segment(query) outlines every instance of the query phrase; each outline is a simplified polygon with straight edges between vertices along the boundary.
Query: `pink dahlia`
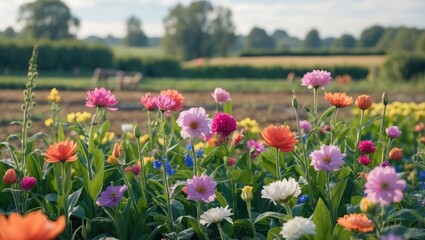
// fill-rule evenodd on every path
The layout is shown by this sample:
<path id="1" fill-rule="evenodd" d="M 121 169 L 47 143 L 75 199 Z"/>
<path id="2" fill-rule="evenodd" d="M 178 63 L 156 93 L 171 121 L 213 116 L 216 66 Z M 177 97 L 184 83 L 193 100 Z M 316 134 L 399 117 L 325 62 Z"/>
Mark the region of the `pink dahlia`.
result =
<path id="1" fill-rule="evenodd" d="M 192 138 L 192 137 L 197 138 L 202 138 L 207 135 L 211 133 L 211 120 L 206 113 L 204 108 L 201 107 L 197 108 L 191 108 L 187 110 L 181 112 L 176 122 L 182 128 L 180 133 L 183 139 Z"/>
<path id="2" fill-rule="evenodd" d="M 216 182 L 212 180 L 212 178 L 204 174 L 203 174 L 199 177 L 195 176 L 191 179 L 187 179 L 186 192 L 188 196 L 188 199 L 195 201 L 201 201 L 201 200 L 207 203 L 215 200 L 215 189 L 217 184 Z"/>
<path id="3" fill-rule="evenodd" d="M 311 72 L 307 72 L 309 73 L 304 74 L 303 78 L 301 79 L 302 85 L 306 86 L 309 88 L 316 88 L 320 87 L 320 88 L 324 89 L 329 86 L 331 78 L 331 73 L 323 70 L 314 70 Z"/>
<path id="4" fill-rule="evenodd" d="M 21 185 L 22 189 L 27 190 L 33 189 L 32 188 L 37 182 L 37 181 L 34 177 L 30 176 L 25 176 L 21 181 Z"/>
<path id="5" fill-rule="evenodd" d="M 260 153 L 265 151 L 265 145 L 261 143 L 254 140 L 248 140 L 247 142 L 247 146 L 250 153 L 250 156 L 253 158 L 257 158 Z"/>
<path id="6" fill-rule="evenodd" d="M 183 104 L 185 97 L 180 93 L 176 90 L 172 89 L 168 89 L 166 90 L 162 90 L 160 93 L 160 95 L 164 95 L 170 97 L 175 103 L 176 104 L 172 106 L 170 110 L 175 111 L 179 111 L 183 109 Z"/>
<path id="7" fill-rule="evenodd" d="M 358 157 L 358 159 L 359 163 L 365 166 L 369 165 L 371 163 L 371 159 L 366 155 L 362 155 Z"/>
<path id="8" fill-rule="evenodd" d="M 342 154 L 339 148 L 339 147 L 331 145 L 329 146 L 325 145 L 321 145 L 320 150 L 316 150 L 314 151 L 309 155 L 312 159 L 311 165 L 314 166 L 315 170 L 335 171 L 339 169 L 344 163 L 343 159 L 346 157 L 346 154 Z"/>
<path id="9" fill-rule="evenodd" d="M 153 98 L 153 100 L 152 100 L 158 108 L 158 109 L 162 111 L 166 111 L 171 110 L 176 103 L 175 101 L 168 96 L 166 95 L 160 95 L 158 96 Z"/>
<path id="10" fill-rule="evenodd" d="M 358 148 L 362 154 L 367 154 L 372 153 L 376 151 L 376 148 L 371 140 L 364 140 L 360 142 Z"/>
<path id="11" fill-rule="evenodd" d="M 118 100 L 114 97 L 116 96 L 112 94 L 110 90 L 107 90 L 103 87 L 99 89 L 97 88 L 93 89 L 95 90 L 89 91 L 87 92 L 86 101 L 85 107 L 102 107 L 108 110 L 112 111 L 116 111 L 118 108 L 112 107 L 118 104 Z"/>
<path id="12" fill-rule="evenodd" d="M 156 108 L 157 107 L 155 102 L 153 101 L 154 97 L 153 98 L 150 92 L 148 92 L 142 97 L 141 98 L 141 102 L 145 108 L 149 111 L 155 110 Z"/>
<path id="13" fill-rule="evenodd" d="M 236 130 L 237 124 L 233 117 L 225 113 L 219 112 L 214 116 L 212 124 L 212 131 L 214 134 L 218 134 L 226 137 L 230 135 L 232 132 Z"/>
<path id="14" fill-rule="evenodd" d="M 215 88 L 214 92 L 212 94 L 213 99 L 214 97 L 215 102 L 220 104 L 222 105 L 226 103 L 227 101 L 231 100 L 230 93 L 225 90 L 221 88 Z"/>
<path id="15" fill-rule="evenodd" d="M 403 191 L 406 186 L 406 181 L 400 178 L 393 167 L 384 167 L 378 166 L 373 169 L 369 174 L 365 186 L 365 192 L 367 196 L 371 200 L 376 203 L 380 203 L 382 206 L 386 206 L 392 203 L 396 202 L 400 202 L 403 198 Z"/>
<path id="16" fill-rule="evenodd" d="M 396 138 L 400 137 L 402 133 L 398 128 L 397 126 L 392 126 L 387 128 L 386 127 L 386 132 L 388 136 L 388 137 L 392 138 Z"/>

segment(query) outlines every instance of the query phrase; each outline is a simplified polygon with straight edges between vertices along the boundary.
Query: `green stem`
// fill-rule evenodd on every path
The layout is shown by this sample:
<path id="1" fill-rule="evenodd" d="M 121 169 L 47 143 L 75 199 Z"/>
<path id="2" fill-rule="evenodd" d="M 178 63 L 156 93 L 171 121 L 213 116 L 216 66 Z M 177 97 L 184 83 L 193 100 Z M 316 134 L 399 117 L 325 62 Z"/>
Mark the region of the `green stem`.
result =
<path id="1" fill-rule="evenodd" d="M 165 161 L 163 161 L 162 168 L 163 171 L 162 172 L 164 185 L 166 198 L 167 205 L 167 209 L 168 213 L 167 215 L 169 219 L 171 232 L 174 232 L 174 226 L 171 203 L 169 188 L 169 187 L 166 170 Z"/>
<path id="2" fill-rule="evenodd" d="M 12 194 L 15 205 L 16 211 L 21 215 L 25 214 L 24 213 L 22 209 L 21 208 L 20 201 L 18 200 L 19 198 L 18 194 L 20 193 L 13 191 L 12 190 Z M 12 189 L 18 189 L 18 185 L 16 183 L 11 185 Z"/>
<path id="3" fill-rule="evenodd" d="M 246 201 L 247 205 L 247 210 L 249 218 L 249 222 L 250 221 L 253 233 L 253 239 L 258 239 L 256 229 L 255 224 L 253 220 L 251 208 L 251 201 Z"/>
<path id="4" fill-rule="evenodd" d="M 362 182 L 362 187 L 361 185 L 362 191 L 363 193 L 364 189 L 365 181 L 366 177 L 367 167 L 365 164 L 363 171 Z"/>
<path id="5" fill-rule="evenodd" d="M 193 166 L 194 176 L 198 176 L 198 167 L 196 155 L 194 148 L 194 138 L 192 138 L 191 141 L 191 150 L 193 157 Z"/>
<path id="6" fill-rule="evenodd" d="M 279 152 L 279 148 L 276 148 L 276 170 L 277 180 L 280 180 L 281 179 L 280 168 L 280 161 L 279 154 L 280 156 Z"/>
<path id="7" fill-rule="evenodd" d="M 284 202 L 283 205 L 284 209 L 285 208 L 287 214 L 291 219 L 292 217 L 292 211 L 288 203 L 289 202 Z"/>
<path id="8" fill-rule="evenodd" d="M 65 178 L 66 180 L 66 173 L 65 162 L 61 162 L 61 176 L 62 174 L 61 183 L 61 194 L 63 198 L 64 202 L 63 205 L 64 209 L 63 209 L 65 217 L 66 225 L 65 231 L 65 235 L 67 239 L 70 239 L 69 235 L 70 236 L 71 236 L 70 229 L 72 228 L 69 220 L 67 206 L 67 193 L 65 189 L 66 185 Z"/>
<path id="9" fill-rule="evenodd" d="M 332 229 L 333 229 L 335 221 L 336 221 L 335 213 L 333 209 L 332 199 L 331 197 L 330 180 L 330 172 L 328 171 L 326 171 L 326 192 L 328 200 L 329 206 L 329 210 L 331 213 L 331 217 Z"/>
<path id="10" fill-rule="evenodd" d="M 354 170 L 356 174 L 358 172 L 357 169 L 359 165 L 358 161 L 357 160 L 359 152 L 358 146 L 361 139 L 361 134 L 363 125 L 364 117 L 364 110 L 361 110 L 361 115 L 359 125 L 357 132 L 356 142 L 354 152 L 355 152 L 354 165 Z"/>
<path id="11" fill-rule="evenodd" d="M 220 224 L 220 222 L 217 222 L 216 224 L 218 228 L 220 236 L 220 237 L 222 240 L 226 239 L 224 236 L 224 234 L 222 228 Z"/>
<path id="12" fill-rule="evenodd" d="M 91 123 L 91 126 L 89 132 L 89 146 L 90 146 L 90 142 L 93 142 L 93 147 L 94 145 L 94 135 L 93 131 L 94 129 L 94 125 L 96 125 L 96 119 L 100 111 L 100 107 L 97 107 Z M 93 159 L 92 158 L 94 154 L 94 149 L 90 149 L 90 147 L 89 148 L 89 152 L 90 156 L 88 158 L 87 165 L 87 169 L 89 177 L 90 181 L 91 180 L 94 178 L 94 174 L 92 170 Z"/>
<path id="13" fill-rule="evenodd" d="M 333 116 L 333 120 L 331 126 L 331 132 L 330 145 L 334 144 L 333 143 L 333 139 L 336 125 L 337 121 L 337 118 L 338 108 L 336 108 Z"/>
<path id="14" fill-rule="evenodd" d="M 148 110 L 148 125 L 149 137 L 149 141 L 150 151 L 154 150 L 153 149 L 153 135 L 151 123 L 151 112 L 152 111 Z"/>
<path id="15" fill-rule="evenodd" d="M 320 144 L 320 141 L 318 125 L 317 115 L 318 107 L 318 102 L 317 97 L 318 91 L 318 87 L 315 87 L 314 90 L 314 101 L 313 108 L 314 124 L 316 140 L 319 147 Z"/>
<path id="16" fill-rule="evenodd" d="M 139 138 L 136 138 L 137 147 L 138 151 L 138 159 L 140 159 L 141 169 L 141 182 L 142 192 L 143 196 L 146 196 L 146 193 L 145 193 L 147 186 L 146 182 L 145 169 L 144 159 L 142 159 L 142 155 L 140 145 L 141 143 Z"/>

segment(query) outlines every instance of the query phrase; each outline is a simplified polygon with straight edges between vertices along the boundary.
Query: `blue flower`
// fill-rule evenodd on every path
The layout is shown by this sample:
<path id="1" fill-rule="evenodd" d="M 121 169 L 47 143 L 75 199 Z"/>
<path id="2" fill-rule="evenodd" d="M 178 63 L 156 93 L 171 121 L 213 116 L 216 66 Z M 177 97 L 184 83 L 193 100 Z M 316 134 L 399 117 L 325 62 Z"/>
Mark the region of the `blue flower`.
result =
<path id="1" fill-rule="evenodd" d="M 420 180 L 425 180 L 425 170 L 421 170 L 420 172 L 419 170 L 418 177 Z"/>
<path id="2" fill-rule="evenodd" d="M 153 163 L 154 168 L 157 169 L 161 168 L 162 164 L 162 162 L 158 160 L 155 160 Z"/>
<path id="3" fill-rule="evenodd" d="M 403 167 L 399 165 L 395 165 L 394 167 L 396 172 L 399 173 L 403 171 Z"/>
<path id="4" fill-rule="evenodd" d="M 173 169 L 172 168 L 172 167 L 169 161 L 168 160 L 165 164 L 166 172 L 168 176 L 169 176 L 176 173 L 177 172 Z"/>
<path id="5" fill-rule="evenodd" d="M 184 161 L 185 165 L 189 167 L 193 167 L 193 160 L 190 154 L 186 153 L 184 157 Z"/>
<path id="6" fill-rule="evenodd" d="M 307 202 L 308 200 L 308 195 L 300 195 L 297 200 L 297 204 L 301 204 Z"/>
<path id="7" fill-rule="evenodd" d="M 202 158 L 203 156 L 203 152 L 204 154 L 203 149 L 200 149 L 196 151 L 195 154 L 196 158 Z"/>
<path id="8" fill-rule="evenodd" d="M 188 151 L 192 151 L 192 145 L 190 144 L 188 144 L 185 146 Z"/>

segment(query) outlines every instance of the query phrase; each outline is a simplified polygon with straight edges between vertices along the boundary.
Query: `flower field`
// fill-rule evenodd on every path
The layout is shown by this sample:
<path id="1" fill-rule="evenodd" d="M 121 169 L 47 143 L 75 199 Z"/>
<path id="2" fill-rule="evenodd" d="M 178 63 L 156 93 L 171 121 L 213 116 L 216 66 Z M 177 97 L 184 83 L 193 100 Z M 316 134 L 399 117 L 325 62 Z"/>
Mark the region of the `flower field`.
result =
<path id="1" fill-rule="evenodd" d="M 34 95 L 37 81 L 36 49 L 31 59 L 21 107 L 22 118 L 14 124 L 20 128 L 0 141 L 0 239 L 264 239 L 425 239 L 425 103 L 410 103 L 391 101 L 391 97 L 384 93 L 380 102 L 374 102 L 370 95 L 332 92 L 326 90 L 332 83 L 332 73 L 322 70 L 313 70 L 304 75 L 300 83 L 310 94 L 301 100 L 294 91 L 284 113 L 291 115 L 286 122 L 278 120 L 260 125 L 255 119 L 233 114 L 233 104 L 236 100 L 232 93 L 218 87 L 210 92 L 211 108 L 201 106 L 185 107 L 190 99 L 178 91 L 166 88 L 158 93 L 144 93 L 134 104 L 144 108 L 139 112 L 146 121 L 122 122 L 120 132 L 111 131 L 111 126 L 118 124 L 109 117 L 120 112 L 120 96 L 105 88 L 90 89 L 81 100 L 80 111 L 63 112 L 61 92 L 53 88 L 45 97 L 49 112 L 43 116 L 46 127 L 43 132 L 32 133 L 32 116 L 41 106 L 36 104 Z M 325 108 L 319 107 L 319 102 L 324 103 Z"/>

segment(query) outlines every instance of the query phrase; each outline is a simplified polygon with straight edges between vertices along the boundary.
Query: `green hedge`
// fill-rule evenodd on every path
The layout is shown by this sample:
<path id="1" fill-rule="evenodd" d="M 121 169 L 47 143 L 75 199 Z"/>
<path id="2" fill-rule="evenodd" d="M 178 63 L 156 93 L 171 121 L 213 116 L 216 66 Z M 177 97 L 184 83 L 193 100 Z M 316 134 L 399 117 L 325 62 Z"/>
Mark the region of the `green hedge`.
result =
<path id="1" fill-rule="evenodd" d="M 244 57 L 270 56 L 358 56 L 381 55 L 385 55 L 385 51 L 367 50 L 358 49 L 348 50 L 328 50 L 324 49 L 312 50 L 285 51 L 265 49 L 247 49 L 240 51 L 239 56 Z"/>
<path id="2" fill-rule="evenodd" d="M 47 41 L 43 41 L 36 44 L 39 46 L 38 67 L 39 71 L 72 71 L 77 68 L 81 70 L 92 70 L 98 67 L 109 68 L 113 67 L 113 55 L 111 50 L 104 46 L 98 45 L 90 45 L 77 41 L 59 41 L 55 42 Z M 34 44 L 35 43 L 7 41 L 0 41 L 0 68 L 3 69 L 7 68 L 12 71 L 26 71 L 28 67 L 28 60 L 31 55 Z"/>
<path id="3" fill-rule="evenodd" d="M 416 78 L 425 77 L 425 54 L 418 54 L 402 53 L 398 54 L 390 55 L 385 62 L 382 67 L 381 72 L 386 79 L 393 80 L 412 80 Z"/>

